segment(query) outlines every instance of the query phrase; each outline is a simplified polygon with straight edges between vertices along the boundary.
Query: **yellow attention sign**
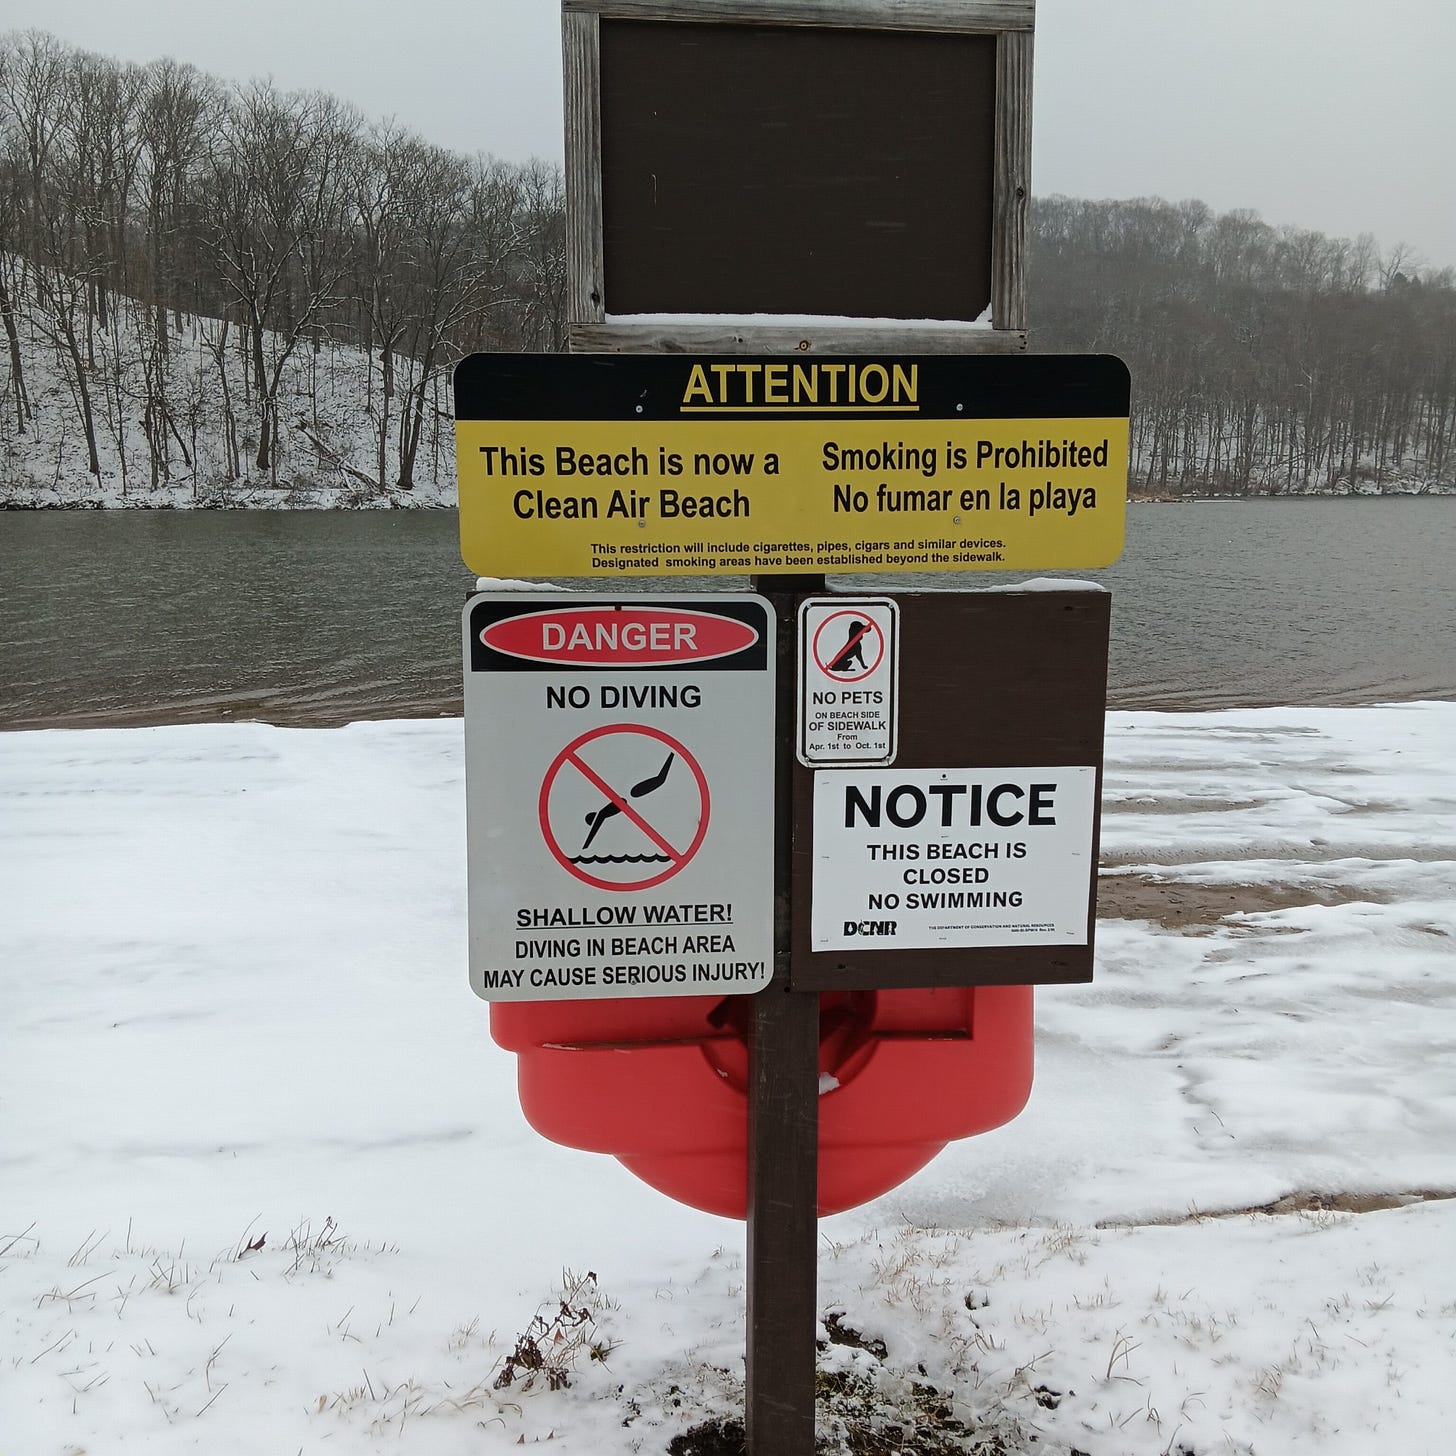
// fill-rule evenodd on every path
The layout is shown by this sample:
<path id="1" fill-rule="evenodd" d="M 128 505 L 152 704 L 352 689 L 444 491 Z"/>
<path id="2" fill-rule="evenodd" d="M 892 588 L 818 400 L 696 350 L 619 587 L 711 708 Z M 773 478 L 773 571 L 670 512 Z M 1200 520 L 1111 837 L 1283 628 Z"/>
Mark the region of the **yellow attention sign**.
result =
<path id="1" fill-rule="evenodd" d="M 1123 545 L 1128 453 L 1127 373 L 1118 360 L 1072 356 L 819 360 L 487 355 L 465 360 L 457 374 L 457 448 L 462 556 L 478 574 L 508 577 L 596 577 L 801 571 L 861 573 L 1100 567 L 1115 561 Z M 1067 383 L 1079 364 L 1093 385 Z M 1069 404 L 1097 412 L 1056 413 Z"/>

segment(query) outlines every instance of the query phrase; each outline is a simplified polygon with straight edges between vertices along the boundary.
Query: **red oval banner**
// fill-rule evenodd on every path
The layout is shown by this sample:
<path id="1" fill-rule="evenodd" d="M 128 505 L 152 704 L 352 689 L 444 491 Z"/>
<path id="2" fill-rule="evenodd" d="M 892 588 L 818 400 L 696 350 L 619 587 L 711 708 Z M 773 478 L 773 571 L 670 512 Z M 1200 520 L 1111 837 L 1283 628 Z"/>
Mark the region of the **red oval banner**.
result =
<path id="1" fill-rule="evenodd" d="M 637 666 L 698 662 L 729 656 L 751 647 L 758 639 L 758 631 L 742 621 L 705 612 L 665 607 L 593 606 L 532 613 L 494 623 L 480 632 L 482 643 L 500 653 L 533 661 L 578 666 L 608 665 Z"/>

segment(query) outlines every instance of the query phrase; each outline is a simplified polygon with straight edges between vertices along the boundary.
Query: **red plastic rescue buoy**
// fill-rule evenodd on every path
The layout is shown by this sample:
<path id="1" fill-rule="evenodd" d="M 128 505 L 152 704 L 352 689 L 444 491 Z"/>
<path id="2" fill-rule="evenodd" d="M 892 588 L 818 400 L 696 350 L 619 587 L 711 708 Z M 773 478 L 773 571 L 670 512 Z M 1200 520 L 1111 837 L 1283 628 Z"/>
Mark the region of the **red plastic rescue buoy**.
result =
<path id="1" fill-rule="evenodd" d="M 517 1053 L 520 1100 L 530 1125 L 549 1139 L 570 1147 L 612 1154 L 641 1179 L 678 1200 L 711 1213 L 740 1218 L 746 1214 L 748 997 L 698 997 L 493 1003 L 491 1033 L 500 1046 Z M 821 997 L 818 1213 L 824 1217 L 888 1192 L 930 1161 L 948 1142 L 999 1127 L 1020 1112 L 1030 1093 L 1033 1070 L 1033 990 L 1029 985 L 827 993 Z"/>

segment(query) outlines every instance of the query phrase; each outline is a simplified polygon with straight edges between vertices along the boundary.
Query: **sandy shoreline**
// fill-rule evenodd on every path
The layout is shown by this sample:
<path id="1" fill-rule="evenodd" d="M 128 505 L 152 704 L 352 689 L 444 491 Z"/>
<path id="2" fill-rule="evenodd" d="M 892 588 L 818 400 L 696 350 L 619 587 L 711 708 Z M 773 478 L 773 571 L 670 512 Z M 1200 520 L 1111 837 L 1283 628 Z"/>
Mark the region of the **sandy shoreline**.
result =
<path id="1" fill-rule="evenodd" d="M 1099 875 L 1097 898 L 1099 919 L 1143 920 L 1170 930 L 1189 931 L 1218 924 L 1230 916 L 1260 913 L 1311 905 L 1330 906 L 1374 898 L 1368 889 L 1325 885 L 1316 887 L 1257 882 L 1218 885 L 1194 884 L 1166 879 L 1153 873 L 1130 873 L 1104 867 Z"/>

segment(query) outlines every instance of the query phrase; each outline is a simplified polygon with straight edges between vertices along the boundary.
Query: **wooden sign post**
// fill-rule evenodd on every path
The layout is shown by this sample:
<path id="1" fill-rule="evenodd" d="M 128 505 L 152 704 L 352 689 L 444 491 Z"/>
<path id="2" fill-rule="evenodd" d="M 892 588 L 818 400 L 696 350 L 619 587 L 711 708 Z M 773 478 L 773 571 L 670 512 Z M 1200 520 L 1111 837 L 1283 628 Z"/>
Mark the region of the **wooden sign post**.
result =
<path id="1" fill-rule="evenodd" d="M 454 376 L 462 555 L 481 575 L 591 578 L 755 574 L 757 639 L 777 644 L 769 730 L 773 767 L 709 769 L 713 799 L 754 811 L 763 836 L 719 828 L 709 847 L 736 870 L 721 879 L 724 921 L 762 927 L 748 962 L 755 974 L 712 1013 L 748 1039 L 747 1103 L 748 1429 L 755 1453 L 802 1449 L 812 1424 L 816 1325 L 816 1209 L 841 1209 L 896 1184 L 946 1143 L 1014 1117 L 1031 1084 L 1030 997 L 943 995 L 944 990 L 1089 979 L 1109 601 L 1102 591 L 828 594 L 822 571 L 847 568 L 873 574 L 1107 565 L 1121 552 L 1127 460 L 1128 373 L 1107 356 L 819 355 L 803 362 L 772 355 L 473 355 Z M 499 741 L 499 759 L 519 766 L 557 728 L 563 756 L 584 740 L 541 696 L 539 673 L 581 653 L 589 670 L 607 653 L 684 653 L 719 662 L 716 644 L 698 640 L 711 597 L 656 635 L 600 620 L 683 603 L 634 593 L 552 615 L 530 604 L 530 631 L 470 617 L 467 742 Z M 702 687 L 690 684 L 691 702 L 642 686 L 642 701 L 683 714 L 673 752 L 724 750 L 747 730 L 746 707 L 699 724 Z M 487 832 L 472 870 L 472 945 L 487 953 L 490 907 L 509 909 L 523 862 L 492 870 Z M 483 786 L 476 821 L 497 832 L 507 802 L 533 820 L 538 779 L 530 773 Z M 507 1044 L 584 1049 L 593 1039 L 563 1021 L 504 1028 Z M 658 1186 L 729 1212 L 742 1163 L 715 1171 L 709 1196 L 658 1167 Z M 625 685 L 561 684 L 554 707 L 622 707 Z M 649 1048 L 664 1029 L 653 1011 L 618 1023 L 612 1041 Z M 581 894 L 545 861 L 536 901 L 560 892 L 570 913 Z M 616 791 L 657 792 L 655 756 L 619 778 Z M 524 688 L 513 707 L 479 676 L 488 668 Z M 572 869 L 551 815 L 554 865 Z M 836 1094 L 820 1134 L 821 1085 Z M 621 797 L 619 817 L 646 835 Z M 508 599 L 487 610 L 514 620 Z"/>
<path id="2" fill-rule="evenodd" d="M 563 0 L 569 277 L 572 350 L 711 354 L 1008 353 L 1025 351 L 1025 227 L 1030 181 L 1032 0 Z M 799 1456 L 814 1449 L 819 985 L 796 984 L 791 967 L 823 964 L 795 949 L 801 935 L 793 874 L 795 802 L 807 773 L 793 761 L 794 632 L 780 629 L 776 977 L 751 1003 L 748 1243 L 747 1436 L 752 1456 Z M 787 624 L 803 595 L 823 590 L 823 578 L 777 573 L 754 580 Z"/>
<path id="3" fill-rule="evenodd" d="M 779 727 L 775 790 L 776 824 L 775 979 L 751 1004 L 749 1047 L 749 1145 L 747 1230 L 745 1431 L 749 1456 L 814 1451 L 814 1389 L 817 1353 L 817 1198 L 820 1001 L 818 992 L 794 988 L 789 973 L 792 948 L 791 893 L 794 755 L 784 725 L 792 720 L 794 634 L 779 632 L 778 717 Z M 773 602 L 780 622 L 789 621 L 800 594 L 823 590 L 823 577 L 779 578 L 758 579 L 755 586 Z"/>

